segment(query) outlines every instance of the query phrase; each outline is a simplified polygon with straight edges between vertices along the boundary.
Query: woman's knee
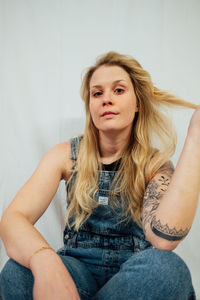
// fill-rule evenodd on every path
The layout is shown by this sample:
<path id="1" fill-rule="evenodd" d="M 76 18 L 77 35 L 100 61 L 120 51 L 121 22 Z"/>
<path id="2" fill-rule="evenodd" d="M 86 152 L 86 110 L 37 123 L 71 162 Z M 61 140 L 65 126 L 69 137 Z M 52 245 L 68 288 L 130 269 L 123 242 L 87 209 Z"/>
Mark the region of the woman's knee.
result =
<path id="1" fill-rule="evenodd" d="M 182 258 L 181 258 L 175 253 L 171 251 L 166 251 L 153 248 L 154 249 L 149 249 L 133 255 L 129 260 L 124 263 L 124 268 L 129 268 L 133 267 L 133 268 L 138 265 L 142 266 L 143 268 L 153 272 L 160 275 L 165 273 L 165 278 L 167 274 L 173 275 L 178 274 L 176 273 L 182 274 L 183 277 L 188 276 L 190 277 L 190 273 L 188 268 Z"/>
<path id="2" fill-rule="evenodd" d="M 167 251 L 156 249 L 152 249 L 150 255 L 150 262 L 149 262 L 158 274 L 158 277 L 162 275 L 165 279 L 175 281 L 176 278 L 180 284 L 181 281 L 183 283 L 182 284 L 188 280 L 189 280 L 190 282 L 191 278 L 190 272 L 186 264 L 182 258 L 175 253 L 171 251 Z"/>
<path id="3" fill-rule="evenodd" d="M 152 249 L 150 257 L 151 257 L 150 262 L 153 270 L 152 273 L 157 282 L 164 286 L 160 288 L 171 292 L 171 297 L 175 297 L 173 296 L 176 295 L 177 299 L 188 299 L 194 292 L 191 276 L 189 269 L 183 259 L 174 252 L 170 251 L 166 251 L 157 249 Z"/>
<path id="4" fill-rule="evenodd" d="M 193 289 L 190 271 L 184 261 L 178 255 L 171 251 L 166 251 L 153 248 L 141 252 L 132 256 L 123 266 L 122 270 L 129 272 L 132 270 L 134 274 L 137 274 L 137 277 L 141 279 L 144 284 L 155 290 L 159 293 L 162 291 L 164 293 L 172 293 L 172 295 L 178 295 L 177 299 L 180 299 L 179 295 L 183 294 L 188 295 L 192 294 L 194 291 Z M 186 297 L 182 299 L 188 299 L 186 295 Z M 171 299 L 176 299 L 172 297 Z"/>
<path id="5" fill-rule="evenodd" d="M 10 299 L 8 300 L 17 299 L 32 299 L 33 281 L 33 276 L 31 271 L 14 261 L 15 260 L 10 259 L 5 265 L 0 275 L 0 290 L 3 297 L 3 299 Z"/>

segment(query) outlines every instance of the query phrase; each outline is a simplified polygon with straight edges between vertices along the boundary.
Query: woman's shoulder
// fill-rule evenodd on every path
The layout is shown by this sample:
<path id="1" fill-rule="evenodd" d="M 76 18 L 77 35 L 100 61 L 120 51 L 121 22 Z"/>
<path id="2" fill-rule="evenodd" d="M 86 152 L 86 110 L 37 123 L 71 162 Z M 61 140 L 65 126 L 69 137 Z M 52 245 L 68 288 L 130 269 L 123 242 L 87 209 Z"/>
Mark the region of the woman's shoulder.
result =
<path id="1" fill-rule="evenodd" d="M 78 135 L 80 136 L 75 136 L 71 138 L 67 141 L 59 143 L 52 147 L 49 151 L 54 159 L 58 160 L 59 165 L 61 168 L 62 178 L 66 181 L 68 180 L 71 175 L 72 168 L 77 158 L 78 149 L 81 141 L 83 137 L 83 135 Z"/>
<path id="2" fill-rule="evenodd" d="M 62 142 L 55 145 L 51 148 L 48 151 L 45 155 L 51 162 L 56 164 L 60 170 L 61 174 L 61 179 L 68 180 L 71 173 L 71 170 L 73 165 L 73 161 L 71 158 L 71 145 L 70 141 L 64 141 L 66 142 Z"/>

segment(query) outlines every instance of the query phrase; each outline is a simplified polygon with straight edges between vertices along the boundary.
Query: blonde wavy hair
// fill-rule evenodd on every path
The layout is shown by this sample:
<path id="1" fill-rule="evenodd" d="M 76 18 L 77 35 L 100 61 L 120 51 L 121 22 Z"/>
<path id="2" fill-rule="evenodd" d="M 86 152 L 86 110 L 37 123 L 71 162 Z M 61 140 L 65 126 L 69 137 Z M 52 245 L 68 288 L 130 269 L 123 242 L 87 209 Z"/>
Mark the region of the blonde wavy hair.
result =
<path id="1" fill-rule="evenodd" d="M 159 89 L 154 86 L 148 72 L 144 70 L 137 60 L 130 56 L 111 51 L 97 58 L 96 63 L 87 70 L 83 78 L 81 89 L 81 96 L 85 104 L 86 116 L 86 120 L 85 131 L 81 140 L 78 151 L 78 155 L 75 168 L 71 175 L 68 184 L 72 178 L 74 172 L 76 172 L 76 178 L 75 183 L 68 195 L 69 200 L 66 216 L 66 223 L 69 227 L 74 226 L 77 232 L 81 225 L 89 218 L 93 211 L 98 205 L 95 199 L 95 195 L 98 190 L 98 169 L 101 169 L 100 157 L 98 139 L 98 131 L 92 120 L 89 107 L 90 91 L 89 87 L 91 78 L 94 72 L 102 65 L 111 66 L 118 66 L 124 69 L 128 74 L 132 82 L 139 106 L 139 111 L 135 116 L 133 123 L 131 137 L 127 148 L 122 157 L 119 169 L 112 185 L 110 201 L 111 207 L 121 207 L 125 221 L 132 219 L 141 227 L 141 217 L 143 197 L 148 183 L 158 171 L 173 155 L 176 148 L 176 133 L 170 118 L 168 117 L 166 108 L 181 106 L 195 109 L 197 105 L 191 103 L 183 100 L 165 91 Z M 127 200 L 120 203 L 116 199 L 115 195 L 120 193 L 121 199 Z M 69 223 L 70 218 L 73 217 L 73 223 Z"/>

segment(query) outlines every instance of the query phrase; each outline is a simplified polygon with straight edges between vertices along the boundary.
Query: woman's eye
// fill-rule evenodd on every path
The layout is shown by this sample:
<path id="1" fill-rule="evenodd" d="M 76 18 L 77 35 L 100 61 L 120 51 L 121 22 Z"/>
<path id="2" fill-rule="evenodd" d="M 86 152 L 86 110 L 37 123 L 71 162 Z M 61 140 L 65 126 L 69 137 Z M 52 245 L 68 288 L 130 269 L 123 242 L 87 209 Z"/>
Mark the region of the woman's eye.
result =
<path id="1" fill-rule="evenodd" d="M 118 94 L 120 94 L 124 92 L 124 89 L 120 88 L 116 88 L 118 89 L 115 89 L 115 92 Z"/>
<path id="2" fill-rule="evenodd" d="M 120 88 L 116 88 L 114 91 L 115 94 L 122 94 L 124 91 L 124 89 Z M 97 91 L 99 92 L 95 92 L 92 96 L 94 97 L 98 97 L 102 95 L 104 93 L 101 91 Z"/>
<path id="3" fill-rule="evenodd" d="M 92 95 L 95 97 L 97 97 L 101 95 L 103 93 L 101 92 L 97 92 Z"/>

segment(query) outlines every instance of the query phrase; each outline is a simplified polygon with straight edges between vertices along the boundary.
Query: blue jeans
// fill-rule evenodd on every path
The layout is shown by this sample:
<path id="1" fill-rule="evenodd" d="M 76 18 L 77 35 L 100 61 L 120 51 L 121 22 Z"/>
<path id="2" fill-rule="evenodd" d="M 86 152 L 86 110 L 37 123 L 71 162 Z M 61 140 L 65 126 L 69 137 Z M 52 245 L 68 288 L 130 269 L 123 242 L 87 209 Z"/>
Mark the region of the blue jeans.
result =
<path id="1" fill-rule="evenodd" d="M 95 255 L 93 250 L 93 263 L 90 262 L 90 252 L 87 260 L 83 262 L 78 254 L 77 248 L 76 250 L 76 257 L 69 255 L 63 255 L 62 251 L 58 252 L 64 264 L 70 273 L 76 285 L 82 300 L 124 300 L 128 299 L 141 300 L 188 300 L 196 299 L 189 270 L 184 262 L 178 255 L 173 252 L 160 250 L 154 248 L 150 248 L 138 253 L 134 253 L 128 250 L 123 250 L 119 251 L 113 250 L 102 250 L 102 257 L 107 264 L 102 265 L 95 261 Z M 32 292 L 34 280 L 31 271 L 12 260 L 8 260 L 1 273 L 0 278 L 1 295 L 3 300 L 32 300 Z M 80 255 L 84 248 L 80 249 Z M 120 265 L 120 261 L 124 262 Z"/>

